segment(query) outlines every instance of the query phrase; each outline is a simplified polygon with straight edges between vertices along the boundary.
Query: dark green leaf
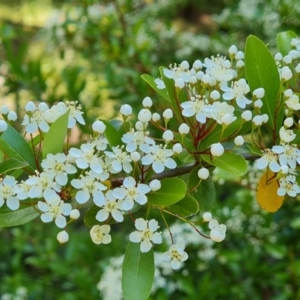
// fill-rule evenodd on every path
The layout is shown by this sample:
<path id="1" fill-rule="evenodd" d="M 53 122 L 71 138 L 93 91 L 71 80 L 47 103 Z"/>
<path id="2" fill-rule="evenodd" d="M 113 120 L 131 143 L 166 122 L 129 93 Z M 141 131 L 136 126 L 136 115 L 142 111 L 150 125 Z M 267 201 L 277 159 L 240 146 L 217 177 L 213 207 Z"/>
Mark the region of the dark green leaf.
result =
<path id="1" fill-rule="evenodd" d="M 15 226 L 22 225 L 36 218 L 40 214 L 32 207 L 26 207 L 26 208 L 15 211 L 13 211 L 2 213 L 2 209 L 0 209 L 0 227 L 10 227 Z"/>
<path id="2" fill-rule="evenodd" d="M 262 87 L 265 91 L 265 95 L 263 99 L 263 105 L 260 112 L 269 116 L 268 124 L 271 128 L 271 133 L 278 132 L 282 122 L 284 114 L 284 110 L 280 108 L 282 101 L 279 96 L 280 84 L 280 78 L 277 66 L 273 57 L 265 44 L 255 36 L 250 35 L 247 39 L 245 53 L 245 70 L 247 79 L 252 92 L 256 89 Z"/>
<path id="3" fill-rule="evenodd" d="M 121 135 L 118 131 L 111 123 L 104 120 L 100 120 L 106 125 L 105 133 L 104 131 L 105 136 L 108 141 L 109 145 L 112 147 L 121 146 L 123 143 L 121 139 Z"/>
<path id="4" fill-rule="evenodd" d="M 148 201 L 150 204 L 160 206 L 168 206 L 173 204 L 183 199 L 186 193 L 186 185 L 184 181 L 178 178 L 166 178 L 161 180 L 161 187 L 158 191 L 152 192 L 147 195 Z"/>
<path id="5" fill-rule="evenodd" d="M 0 140 L 0 147 L 3 152 L 10 158 L 13 158 L 17 160 L 28 162 L 29 165 L 32 170 L 34 170 L 36 166 L 33 153 L 32 150 L 26 141 L 14 128 L 9 125 L 8 124 L 8 129 L 1 135 Z"/>
<path id="6" fill-rule="evenodd" d="M 146 300 L 150 294 L 152 285 L 153 284 L 155 267 L 154 266 L 154 256 L 152 248 L 149 252 L 143 253 L 140 252 L 140 243 L 132 243 L 130 242 L 127 248 L 124 259 L 122 270 L 122 287 L 123 295 L 125 300 Z"/>
<path id="7" fill-rule="evenodd" d="M 198 202 L 196 201 L 194 197 L 189 194 L 186 194 L 186 195 L 183 199 L 176 203 L 168 207 L 168 210 L 174 214 L 183 217 L 188 217 L 194 215 L 198 212 L 199 208 Z"/>
<path id="8" fill-rule="evenodd" d="M 23 168 L 27 166 L 28 166 L 28 162 L 22 161 L 15 159 L 9 159 L 5 161 L 0 163 L 0 175 L 1 175 L 7 172 L 14 170 Z"/>

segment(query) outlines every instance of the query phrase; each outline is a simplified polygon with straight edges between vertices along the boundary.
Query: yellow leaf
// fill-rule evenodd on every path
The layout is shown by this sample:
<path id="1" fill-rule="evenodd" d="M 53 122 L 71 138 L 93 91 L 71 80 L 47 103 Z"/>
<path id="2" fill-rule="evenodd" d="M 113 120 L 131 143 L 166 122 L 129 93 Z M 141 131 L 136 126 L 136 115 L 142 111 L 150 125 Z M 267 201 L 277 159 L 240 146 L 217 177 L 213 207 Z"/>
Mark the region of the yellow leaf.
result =
<path id="1" fill-rule="evenodd" d="M 262 175 L 258 184 L 257 192 L 256 195 L 257 201 L 261 208 L 262 208 L 269 212 L 276 212 L 281 206 L 283 202 L 284 198 L 284 196 L 278 196 L 277 192 L 279 185 L 278 180 L 274 179 L 275 174 L 269 170 Z"/>

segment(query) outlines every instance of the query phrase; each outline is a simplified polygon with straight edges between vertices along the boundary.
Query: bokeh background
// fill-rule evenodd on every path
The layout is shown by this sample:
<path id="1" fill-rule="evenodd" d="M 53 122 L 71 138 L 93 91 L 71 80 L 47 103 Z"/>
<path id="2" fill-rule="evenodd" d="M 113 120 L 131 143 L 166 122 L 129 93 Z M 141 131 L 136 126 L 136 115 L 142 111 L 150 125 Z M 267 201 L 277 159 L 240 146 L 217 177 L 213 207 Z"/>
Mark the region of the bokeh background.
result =
<path id="1" fill-rule="evenodd" d="M 187 60 L 191 63 L 195 60 L 218 54 L 224 55 L 232 44 L 243 50 L 247 36 L 252 33 L 268 44 L 271 51 L 275 53 L 277 32 L 291 30 L 300 34 L 300 4 L 293 0 L 128 0 L 101 1 L 90 0 L 0 0 L 0 105 L 7 104 L 21 115 L 24 104 L 28 101 L 46 101 L 50 104 L 60 101 L 77 100 L 84 108 L 87 126 L 79 128 L 73 142 L 77 143 L 96 118 L 110 119 L 117 116 L 117 111 L 121 104 L 128 103 L 138 110 L 144 97 L 151 96 L 158 110 L 164 109 L 157 96 L 140 77 L 144 72 L 158 77 L 158 66 L 165 66 Z M 218 196 L 212 211 L 214 216 L 228 227 L 226 240 L 220 244 L 214 244 L 198 235 L 189 228 L 176 223 L 172 225 L 173 231 L 188 242 L 187 248 L 190 258 L 183 269 L 173 273 L 168 265 L 162 264 L 156 271 L 156 279 L 151 296 L 152 300 L 177 299 L 195 300 L 202 299 L 256 299 L 269 300 L 300 299 L 300 206 L 297 200 L 287 199 L 281 210 L 274 214 L 266 213 L 260 210 L 255 201 L 254 193 L 259 175 L 250 162 L 250 171 L 245 178 L 229 178 L 224 174 L 213 174 Z M 50 299 L 69 300 L 91 299 L 117 300 L 122 299 L 120 292 L 120 267 L 127 242 L 123 232 L 130 232 L 131 227 L 125 223 L 115 229 L 112 244 L 105 246 L 97 246 L 91 242 L 88 229 L 79 221 L 69 226 L 70 241 L 63 246 L 56 241 L 57 227 L 35 220 L 22 227 L 0 228 L 0 300 Z M 166 251 L 167 244 L 157 248 L 158 252 Z M 205 224 L 202 232 L 208 231 Z"/>

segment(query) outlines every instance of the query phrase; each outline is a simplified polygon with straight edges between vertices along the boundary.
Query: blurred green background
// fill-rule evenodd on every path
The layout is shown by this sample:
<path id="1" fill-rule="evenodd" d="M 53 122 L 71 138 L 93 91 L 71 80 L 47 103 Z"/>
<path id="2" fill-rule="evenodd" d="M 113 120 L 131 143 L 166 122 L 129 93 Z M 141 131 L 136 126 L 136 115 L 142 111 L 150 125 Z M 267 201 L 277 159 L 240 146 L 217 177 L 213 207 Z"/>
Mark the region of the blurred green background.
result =
<path id="1" fill-rule="evenodd" d="M 115 117 L 121 104 L 128 103 L 138 110 L 144 97 L 151 96 L 158 110 L 163 109 L 157 96 L 140 77 L 144 72 L 158 77 L 158 67 L 187 60 L 191 63 L 196 59 L 218 54 L 225 54 L 232 43 L 243 49 L 247 35 L 254 34 L 268 44 L 275 53 L 276 35 L 279 31 L 290 30 L 300 33 L 300 5 L 294 0 L 218 0 L 124 0 L 106 1 L 84 0 L 69 1 L 33 0 L 0 0 L 0 105 L 7 104 L 21 115 L 23 106 L 28 100 L 54 102 L 74 99 L 83 105 L 88 126 L 79 129 L 75 143 L 97 117 L 107 119 Z M 287 199 L 282 209 L 274 214 L 267 214 L 258 209 L 253 196 L 257 175 L 254 170 L 250 175 L 251 180 L 238 178 L 225 187 L 223 175 L 215 175 L 218 194 L 212 215 L 229 226 L 226 240 L 221 244 L 213 244 L 187 229 L 181 233 L 189 243 L 187 248 L 190 258 L 179 272 L 171 272 L 166 265 L 158 269 L 151 299 L 185 299 L 189 300 L 208 299 L 300 299 L 300 245 L 298 241 L 300 229 L 300 207 L 296 200 Z M 91 242 L 88 229 L 79 221 L 69 226 L 70 242 L 60 246 L 56 239 L 58 230 L 55 226 L 36 220 L 22 227 L 0 229 L 0 300 L 43 299 L 122 299 L 119 293 L 118 268 L 127 243 L 123 235 L 131 230 L 127 223 L 114 230 L 112 244 L 105 246 L 97 246 Z M 174 224 L 174 231 L 181 231 L 180 226 Z M 163 245 L 157 250 L 165 251 L 168 245 Z M 209 231 L 204 223 L 203 232 Z"/>

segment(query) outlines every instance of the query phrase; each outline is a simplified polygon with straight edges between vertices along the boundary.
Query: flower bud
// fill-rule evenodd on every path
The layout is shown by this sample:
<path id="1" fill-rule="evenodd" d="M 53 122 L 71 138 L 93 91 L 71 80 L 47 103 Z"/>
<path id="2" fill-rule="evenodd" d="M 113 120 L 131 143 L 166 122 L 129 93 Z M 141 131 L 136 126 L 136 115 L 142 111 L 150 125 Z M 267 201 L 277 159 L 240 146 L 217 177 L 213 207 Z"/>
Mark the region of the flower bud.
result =
<path id="1" fill-rule="evenodd" d="M 30 101 L 26 103 L 25 107 L 25 111 L 28 112 L 34 112 L 36 109 L 36 105 L 31 101 Z"/>
<path id="2" fill-rule="evenodd" d="M 281 53 L 276 53 L 274 57 L 276 61 L 281 61 L 283 57 Z"/>
<path id="3" fill-rule="evenodd" d="M 155 122 L 156 122 L 160 121 L 160 117 L 161 118 L 159 114 L 157 113 L 153 113 L 152 117 L 152 121 Z"/>
<path id="4" fill-rule="evenodd" d="M 150 97 L 145 97 L 142 103 L 145 108 L 150 108 L 151 107 L 153 103 Z"/>
<path id="5" fill-rule="evenodd" d="M 156 191 L 160 189 L 161 187 L 161 182 L 157 179 L 153 179 L 150 183 L 149 185 L 152 191 Z"/>
<path id="6" fill-rule="evenodd" d="M 252 119 L 252 122 L 255 124 L 253 125 L 260 126 L 261 126 L 263 122 L 262 116 L 258 115 L 256 116 Z"/>
<path id="7" fill-rule="evenodd" d="M 221 232 L 217 229 L 212 229 L 210 233 L 210 236 L 212 240 L 216 242 L 220 242 L 224 240 L 226 235 L 224 234 L 226 233 Z"/>
<path id="8" fill-rule="evenodd" d="M 182 61 L 180 65 L 181 68 L 185 70 L 188 70 L 189 68 L 189 63 L 186 61 Z"/>
<path id="9" fill-rule="evenodd" d="M 132 107 L 130 105 L 126 104 L 125 104 L 123 105 L 122 105 L 120 109 L 120 113 L 124 116 L 128 117 L 129 116 L 132 114 Z"/>
<path id="10" fill-rule="evenodd" d="M 10 111 L 7 116 L 8 121 L 16 121 L 17 120 L 17 116 L 16 112 L 12 111 Z"/>
<path id="11" fill-rule="evenodd" d="M 136 162 L 140 160 L 141 159 L 141 155 L 136 151 L 135 151 L 131 153 L 131 160 L 134 162 Z"/>
<path id="12" fill-rule="evenodd" d="M 237 45 L 234 45 L 230 46 L 230 48 L 228 50 L 229 55 L 236 55 L 238 51 L 237 47 L 235 46 Z"/>
<path id="13" fill-rule="evenodd" d="M 171 119 L 173 116 L 173 111 L 170 109 L 166 109 L 163 113 L 163 117 L 166 119 Z"/>
<path id="14" fill-rule="evenodd" d="M 262 121 L 263 123 L 267 123 L 269 119 L 269 116 L 266 114 L 264 114 L 260 117 L 262 117 Z"/>
<path id="15" fill-rule="evenodd" d="M 234 140 L 234 142 L 236 146 L 240 146 L 244 144 L 244 138 L 241 136 L 237 136 Z"/>
<path id="16" fill-rule="evenodd" d="M 217 157 L 222 155 L 224 152 L 224 148 L 221 143 L 215 143 L 211 145 L 211 149 L 210 150 L 212 155 Z"/>
<path id="17" fill-rule="evenodd" d="M 74 220 L 77 220 L 80 216 L 80 211 L 78 209 L 74 209 L 72 210 L 71 210 L 70 214 L 70 218 Z"/>
<path id="18" fill-rule="evenodd" d="M 213 90 L 210 94 L 210 98 L 215 101 L 216 100 L 220 99 L 220 95 L 219 91 L 215 90 Z"/>
<path id="19" fill-rule="evenodd" d="M 212 218 L 212 214 L 209 212 L 205 212 L 203 215 L 203 220 L 206 222 L 210 222 Z"/>
<path id="20" fill-rule="evenodd" d="M 103 133 L 105 131 L 106 127 L 106 126 L 102 121 L 98 120 L 96 120 L 92 125 L 92 129 L 94 132 Z"/>
<path id="21" fill-rule="evenodd" d="M 293 75 L 292 72 L 289 67 L 286 66 L 282 68 L 280 73 L 281 75 L 281 79 L 285 81 L 287 81 L 291 79 Z"/>
<path id="22" fill-rule="evenodd" d="M 69 234 L 64 230 L 60 232 L 59 232 L 57 236 L 57 240 L 62 244 L 68 242 L 69 238 Z"/>
<path id="23" fill-rule="evenodd" d="M 175 87 L 179 88 L 180 89 L 184 88 L 185 84 L 184 80 L 181 78 L 180 78 L 176 80 L 175 83 Z"/>
<path id="24" fill-rule="evenodd" d="M 242 51 L 238 51 L 236 55 L 235 54 L 235 59 L 238 60 L 243 60 L 244 58 L 244 53 Z"/>
<path id="25" fill-rule="evenodd" d="M 244 111 L 241 115 L 242 119 L 244 119 L 246 121 L 250 121 L 252 118 L 252 112 L 249 110 Z"/>
<path id="26" fill-rule="evenodd" d="M 243 68 L 245 64 L 243 60 L 238 60 L 236 63 L 236 67 L 239 69 Z"/>
<path id="27" fill-rule="evenodd" d="M 174 144 L 172 149 L 175 154 L 180 154 L 183 150 L 182 145 L 179 143 L 175 143 L 177 144 Z"/>
<path id="28" fill-rule="evenodd" d="M 265 92 L 264 88 L 258 88 L 254 90 L 253 93 L 253 95 L 257 98 L 255 99 L 260 99 L 264 97 L 265 93 Z"/>
<path id="29" fill-rule="evenodd" d="M 0 133 L 6 131 L 8 127 L 8 126 L 6 122 L 7 121 L 1 120 L 0 121 Z"/>
<path id="30" fill-rule="evenodd" d="M 292 56 L 288 55 L 287 55 L 283 57 L 283 62 L 286 64 L 290 64 L 292 61 Z"/>
<path id="31" fill-rule="evenodd" d="M 0 113 L 3 115 L 7 115 L 9 112 L 9 107 L 6 105 L 2 105 L 0 109 Z"/>
<path id="32" fill-rule="evenodd" d="M 171 142 L 169 141 L 173 140 L 174 136 L 172 131 L 171 130 L 167 130 L 163 133 L 163 137 L 162 135 L 163 139 L 167 142 Z"/>
<path id="33" fill-rule="evenodd" d="M 196 70 L 198 70 L 202 68 L 202 62 L 200 60 L 196 60 L 193 64 L 193 68 Z"/>
<path id="34" fill-rule="evenodd" d="M 38 108 L 41 112 L 44 112 L 49 109 L 48 105 L 44 102 L 40 102 L 42 103 L 39 103 Z"/>
<path id="35" fill-rule="evenodd" d="M 262 103 L 261 99 L 259 99 L 254 102 L 254 107 L 259 108 L 261 108 L 263 105 L 263 101 Z"/>
<path id="36" fill-rule="evenodd" d="M 143 123 L 149 122 L 150 121 L 152 116 L 151 112 L 147 109 L 143 109 L 139 112 L 138 116 L 138 120 Z"/>
<path id="37" fill-rule="evenodd" d="M 293 124 L 293 118 L 291 117 L 289 117 L 285 119 L 284 122 L 284 126 L 287 128 L 291 127 Z"/>
<path id="38" fill-rule="evenodd" d="M 198 177 L 203 180 L 206 180 L 209 176 L 209 170 L 206 168 L 203 167 L 199 169 L 198 172 Z"/>
<path id="39" fill-rule="evenodd" d="M 178 129 L 180 134 L 185 135 L 189 133 L 190 129 L 190 128 L 186 123 L 182 123 L 179 127 L 179 129 Z"/>

